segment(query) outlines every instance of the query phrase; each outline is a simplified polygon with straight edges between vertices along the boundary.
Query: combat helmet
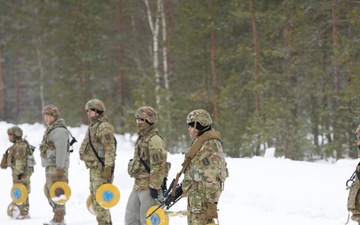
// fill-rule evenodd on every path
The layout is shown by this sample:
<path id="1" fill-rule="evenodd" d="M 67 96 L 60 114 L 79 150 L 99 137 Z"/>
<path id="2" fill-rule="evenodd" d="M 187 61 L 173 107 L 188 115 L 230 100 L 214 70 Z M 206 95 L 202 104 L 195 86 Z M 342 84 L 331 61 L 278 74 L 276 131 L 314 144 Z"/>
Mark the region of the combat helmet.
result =
<path id="1" fill-rule="evenodd" d="M 158 118 L 157 113 L 155 109 L 149 106 L 141 106 L 136 112 L 135 116 L 137 119 L 141 119 L 145 120 L 150 124 L 155 124 L 157 122 Z"/>
<path id="2" fill-rule="evenodd" d="M 213 122 L 210 115 L 206 110 L 202 109 L 196 109 L 198 110 L 194 110 L 188 114 L 187 119 L 187 123 L 188 125 L 193 127 L 200 131 L 203 131 L 209 128 Z"/>
<path id="3" fill-rule="evenodd" d="M 92 110 L 98 113 L 99 114 L 100 114 L 106 111 L 105 105 L 104 104 L 101 100 L 97 99 L 92 99 L 88 101 L 85 106 L 85 110 L 91 109 Z"/>
<path id="4" fill-rule="evenodd" d="M 50 104 L 51 105 L 47 105 L 43 107 L 42 112 L 43 115 L 48 114 L 53 116 L 57 118 L 60 115 L 58 107 L 54 105 Z"/>
<path id="5" fill-rule="evenodd" d="M 12 126 L 14 127 L 10 127 L 7 131 L 7 132 L 9 135 L 13 135 L 15 138 L 16 139 L 21 139 L 23 134 L 23 132 L 21 128 L 17 126 Z"/>

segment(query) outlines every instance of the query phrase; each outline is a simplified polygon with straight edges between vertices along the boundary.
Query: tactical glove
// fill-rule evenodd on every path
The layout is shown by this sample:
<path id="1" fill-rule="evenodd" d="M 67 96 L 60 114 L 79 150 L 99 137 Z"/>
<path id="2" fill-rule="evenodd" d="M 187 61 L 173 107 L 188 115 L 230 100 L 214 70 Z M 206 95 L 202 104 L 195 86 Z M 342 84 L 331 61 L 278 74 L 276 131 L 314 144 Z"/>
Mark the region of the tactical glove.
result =
<path id="1" fill-rule="evenodd" d="M 64 181 L 65 180 L 64 169 L 57 168 L 56 171 L 56 177 L 57 181 Z"/>
<path id="2" fill-rule="evenodd" d="M 158 195 L 158 191 L 156 189 L 150 188 L 150 194 L 153 199 L 157 199 L 159 196 Z"/>
<path id="3" fill-rule="evenodd" d="M 18 177 L 17 175 L 18 180 L 22 180 L 22 179 L 24 175 L 25 174 L 21 173 L 19 175 L 18 173 Z"/>
<path id="4" fill-rule="evenodd" d="M 215 203 L 209 203 L 208 202 L 206 215 L 207 219 L 219 218 L 218 217 L 217 208 L 217 204 Z"/>
<path id="5" fill-rule="evenodd" d="M 108 166 L 104 168 L 102 175 L 103 179 L 103 182 L 107 183 L 111 183 L 112 169 L 113 168 Z"/>
<path id="6" fill-rule="evenodd" d="M 8 153 L 4 153 L 2 158 L 0 166 L 2 169 L 6 169 L 7 167 L 7 163 Z"/>

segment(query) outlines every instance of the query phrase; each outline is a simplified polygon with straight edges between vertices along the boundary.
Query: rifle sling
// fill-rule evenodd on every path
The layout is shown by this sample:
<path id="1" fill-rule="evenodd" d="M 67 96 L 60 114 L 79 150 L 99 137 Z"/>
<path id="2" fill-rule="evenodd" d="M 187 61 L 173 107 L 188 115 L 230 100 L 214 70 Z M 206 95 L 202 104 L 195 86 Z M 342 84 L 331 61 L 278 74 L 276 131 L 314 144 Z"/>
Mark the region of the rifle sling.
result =
<path id="1" fill-rule="evenodd" d="M 143 165 L 147 171 L 149 174 L 150 172 L 150 168 L 149 167 L 140 155 L 140 148 L 138 145 L 138 154 L 140 161 Z"/>
<path id="2" fill-rule="evenodd" d="M 357 166 L 355 171 L 354 172 L 356 175 L 359 181 L 360 181 L 360 173 L 357 168 L 360 166 L 360 161 Z"/>
<path id="3" fill-rule="evenodd" d="M 216 139 L 220 140 L 221 138 L 221 136 L 219 132 L 214 130 L 211 130 L 204 133 L 194 141 L 193 145 L 190 148 L 187 153 L 186 153 L 184 162 L 182 164 L 182 168 L 181 170 L 176 176 L 175 182 L 174 182 L 172 190 L 172 196 L 175 196 L 176 185 L 178 184 L 178 181 L 182 173 L 184 173 L 184 172 L 198 151 L 202 146 L 205 142 L 211 139 Z"/>
<path id="4" fill-rule="evenodd" d="M 89 141 L 91 148 L 95 155 L 102 165 L 104 168 L 105 164 L 104 163 L 99 156 L 96 151 L 93 145 L 91 140 L 90 131 L 88 133 Z"/>

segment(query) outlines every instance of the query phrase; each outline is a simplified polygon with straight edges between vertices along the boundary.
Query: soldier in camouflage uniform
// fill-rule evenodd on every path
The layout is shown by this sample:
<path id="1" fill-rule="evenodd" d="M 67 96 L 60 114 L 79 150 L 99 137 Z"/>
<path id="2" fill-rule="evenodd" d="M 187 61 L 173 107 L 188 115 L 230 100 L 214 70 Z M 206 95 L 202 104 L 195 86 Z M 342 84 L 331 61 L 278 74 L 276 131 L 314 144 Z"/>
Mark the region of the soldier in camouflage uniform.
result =
<path id="1" fill-rule="evenodd" d="M 50 196 L 50 188 L 54 183 L 59 181 L 68 183 L 68 170 L 70 162 L 69 159 L 70 152 L 69 147 L 69 133 L 66 127 L 65 121 L 63 118 L 59 118 L 59 110 L 57 106 L 53 105 L 46 105 L 42 110 L 42 114 L 47 127 L 44 134 L 42 142 L 40 146 L 40 153 L 42 166 L 45 167 L 46 182 L 44 188 L 44 192 L 54 213 L 54 217 L 51 221 L 42 223 L 45 225 L 66 225 L 64 218 L 66 212 L 65 204 L 56 204 Z"/>
<path id="2" fill-rule="evenodd" d="M 217 207 L 218 202 L 223 189 L 223 184 L 228 174 L 222 144 L 220 141 L 220 133 L 212 129 L 212 120 L 208 112 L 202 109 L 191 111 L 187 116 L 188 132 L 193 139 L 191 145 L 201 136 L 211 132 L 214 133 L 213 137 L 205 141 L 194 157 L 191 161 L 184 173 L 184 179 L 182 183 L 183 196 L 188 198 L 188 203 L 187 207 L 188 213 L 188 225 L 202 225 L 214 223 L 214 219 L 218 218 Z"/>
<path id="3" fill-rule="evenodd" d="M 167 174 L 170 165 L 166 162 L 167 158 L 167 152 L 165 143 L 159 134 L 156 125 L 158 119 L 156 111 L 152 107 L 144 106 L 138 109 L 135 115 L 136 119 L 138 136 L 135 146 L 133 159 L 131 159 L 128 165 L 128 172 L 131 177 L 135 179 L 132 191 L 128 199 L 125 216 L 125 225 L 146 225 L 146 214 L 149 208 L 157 203 L 156 199 L 161 198 L 163 195 L 161 187 Z"/>
<path id="4" fill-rule="evenodd" d="M 360 225 L 360 163 L 359 163 L 356 168 L 354 175 L 355 175 L 352 181 L 353 181 L 350 187 L 349 188 L 349 192 L 347 205 L 348 211 L 352 212 L 351 220 L 358 222 L 359 225 Z M 355 131 L 355 135 L 359 138 L 360 138 L 360 124 Z M 358 153 L 360 157 L 360 141 L 358 141 L 357 145 L 359 150 Z"/>
<path id="5" fill-rule="evenodd" d="M 30 147 L 29 143 L 24 139 L 22 139 L 23 132 L 20 127 L 16 126 L 9 128 L 7 132 L 8 134 L 9 141 L 13 143 L 13 144 L 6 152 L 3 156 L 3 159 L 1 163 L 1 168 L 5 169 L 9 166 L 12 170 L 13 184 L 20 183 L 25 185 L 29 194 L 31 190 L 30 187 L 30 178 L 33 173 L 35 163 L 34 159 L 32 155 L 33 151 Z M 13 219 L 30 219 L 29 210 L 29 198 L 27 198 L 24 203 L 20 205 L 16 205 L 15 203 L 10 204 L 10 210 Z M 28 164 L 28 157 L 32 159 Z M 20 214 L 14 213 L 20 211 Z M 18 209 L 13 208 L 18 206 Z"/>
<path id="6" fill-rule="evenodd" d="M 96 202 L 96 190 L 103 184 L 113 182 L 113 174 L 115 166 L 115 158 L 116 154 L 114 132 L 114 128 L 107 120 L 106 116 L 104 115 L 106 110 L 105 106 L 101 100 L 97 99 L 92 99 L 87 102 L 85 106 L 86 112 L 91 124 L 89 126 L 84 139 L 81 145 L 80 152 L 80 159 L 85 162 L 86 168 L 90 169 L 90 193 L 92 197 L 92 203 L 98 224 L 101 225 L 112 225 L 110 210 L 103 208 Z"/>

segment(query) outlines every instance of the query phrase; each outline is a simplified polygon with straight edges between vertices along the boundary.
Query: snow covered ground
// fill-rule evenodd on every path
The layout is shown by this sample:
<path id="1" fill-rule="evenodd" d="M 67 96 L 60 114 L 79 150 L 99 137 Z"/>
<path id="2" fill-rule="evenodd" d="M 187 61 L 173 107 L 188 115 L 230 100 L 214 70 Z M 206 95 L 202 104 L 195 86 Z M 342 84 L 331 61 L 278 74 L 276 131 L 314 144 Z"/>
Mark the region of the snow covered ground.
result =
<path id="1" fill-rule="evenodd" d="M 336 225 L 345 224 L 348 214 L 346 207 L 348 192 L 345 188 L 345 182 L 352 174 L 359 160 L 341 160 L 334 163 L 316 163 L 293 161 L 281 158 L 275 158 L 271 157 L 240 158 L 236 159 L 227 158 L 230 176 L 226 182 L 224 191 L 219 203 L 219 222 L 223 225 L 237 224 L 256 225 Z M 31 219 L 24 221 L 13 221 L 7 215 L 6 210 L 8 205 L 11 201 L 10 192 L 12 185 L 10 169 L 0 171 L 1 182 L 0 191 L 0 225 L 39 225 L 53 217 L 52 211 L 43 193 L 43 188 L 45 181 L 44 168 L 40 166 L 39 146 L 45 128 L 43 124 L 20 124 L 26 138 L 31 144 L 37 147 L 35 154 L 37 162 L 32 179 L 30 198 L 30 209 Z M 85 202 L 89 194 L 89 180 L 88 171 L 78 156 L 78 150 L 84 137 L 87 126 L 68 128 L 78 141 L 74 146 L 75 151 L 71 156 L 71 163 L 69 179 L 72 192 L 71 199 L 66 203 L 67 213 L 65 219 L 68 225 L 88 225 L 97 224 L 95 217 L 87 211 Z M 123 225 L 126 202 L 132 188 L 133 180 L 127 175 L 127 164 L 133 153 L 133 145 L 136 137 L 129 135 L 116 135 L 118 143 L 114 185 L 118 187 L 121 193 L 120 202 L 111 209 L 113 224 Z M 1 155 L 11 145 L 7 136 L 7 129 L 14 124 L 0 122 L 0 131 Z M 169 180 L 171 180 L 181 168 L 183 156 L 179 154 L 169 154 L 168 158 L 172 165 Z M 187 224 L 186 217 L 170 217 L 170 225 L 182 225 Z M 182 199 L 169 210 L 178 211 L 186 209 L 186 199 Z M 357 225 L 352 220 L 348 225 Z M 183 133 L 187 133 L 186 126 Z"/>

